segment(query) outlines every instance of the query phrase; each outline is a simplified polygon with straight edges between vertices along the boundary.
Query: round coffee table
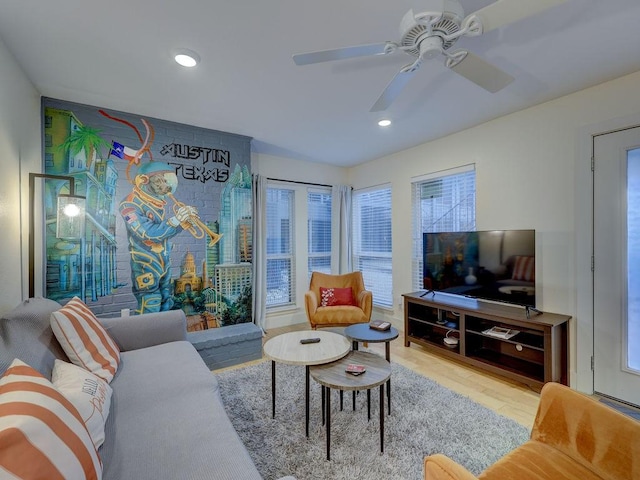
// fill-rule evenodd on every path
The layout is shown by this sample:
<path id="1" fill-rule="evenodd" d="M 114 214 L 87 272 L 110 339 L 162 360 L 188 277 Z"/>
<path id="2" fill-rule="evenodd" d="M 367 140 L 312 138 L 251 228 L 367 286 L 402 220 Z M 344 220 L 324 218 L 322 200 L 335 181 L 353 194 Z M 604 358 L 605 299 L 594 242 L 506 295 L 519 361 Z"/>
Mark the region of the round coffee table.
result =
<path id="1" fill-rule="evenodd" d="M 390 363 L 390 342 L 399 336 L 398 330 L 392 326 L 387 331 L 382 331 L 370 328 L 368 323 L 362 323 L 349 326 L 344 331 L 344 335 L 353 342 L 353 351 L 358 350 L 358 342 L 367 343 L 385 343 L 385 359 Z M 391 412 L 391 380 L 389 379 L 387 383 L 387 403 L 389 415 Z"/>
<path id="2" fill-rule="evenodd" d="M 330 396 L 331 389 L 337 389 L 341 391 L 352 391 L 367 390 L 368 414 L 370 419 L 370 393 L 373 388 L 380 386 L 380 452 L 384 453 L 384 385 L 389 379 L 391 375 L 390 363 L 377 355 L 367 352 L 353 351 L 348 355 L 335 362 L 309 367 L 310 375 L 322 386 L 323 412 L 323 420 L 326 426 L 326 442 L 327 460 L 330 460 L 330 425 L 331 419 Z M 356 376 L 346 372 L 346 367 L 350 364 L 364 365 L 367 370 L 363 373 Z"/>
<path id="3" fill-rule="evenodd" d="M 351 345 L 348 339 L 342 335 L 331 332 L 312 330 L 303 330 L 279 335 L 267 341 L 263 347 L 264 355 L 272 361 L 272 417 L 275 418 L 276 392 L 276 362 L 293 365 L 305 365 L 305 390 L 306 436 L 309 436 L 309 366 L 327 363 L 340 359 L 349 353 Z M 321 338 L 319 343 L 301 344 L 300 340 L 308 338 Z"/>

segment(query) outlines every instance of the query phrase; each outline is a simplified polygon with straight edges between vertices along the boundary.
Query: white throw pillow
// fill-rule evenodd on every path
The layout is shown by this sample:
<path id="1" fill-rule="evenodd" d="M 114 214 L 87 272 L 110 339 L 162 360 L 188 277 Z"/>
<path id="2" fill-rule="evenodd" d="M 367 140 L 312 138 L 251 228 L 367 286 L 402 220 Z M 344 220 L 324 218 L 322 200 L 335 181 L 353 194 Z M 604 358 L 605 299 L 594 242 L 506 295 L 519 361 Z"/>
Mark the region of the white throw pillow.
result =
<path id="1" fill-rule="evenodd" d="M 90 372 L 78 366 L 59 360 L 55 360 L 52 376 L 52 383 L 74 406 L 80 414 L 90 434 L 97 450 L 105 440 L 105 431 L 104 427 L 109 413 L 112 393 L 112 389 L 107 382 Z"/>
<path id="2" fill-rule="evenodd" d="M 67 480 L 102 480 L 102 466 L 96 448 L 78 411 L 50 382 L 38 372 L 16 358 L 0 380 L 0 465 L 0 477 L 25 480 L 37 478 L 63 478 Z"/>
<path id="3" fill-rule="evenodd" d="M 92 312 L 78 297 L 74 297 L 61 309 L 51 314 L 50 323 L 56 337 L 71 362 L 92 372 L 107 382 L 111 382 L 120 362 L 120 351 L 117 345 Z"/>

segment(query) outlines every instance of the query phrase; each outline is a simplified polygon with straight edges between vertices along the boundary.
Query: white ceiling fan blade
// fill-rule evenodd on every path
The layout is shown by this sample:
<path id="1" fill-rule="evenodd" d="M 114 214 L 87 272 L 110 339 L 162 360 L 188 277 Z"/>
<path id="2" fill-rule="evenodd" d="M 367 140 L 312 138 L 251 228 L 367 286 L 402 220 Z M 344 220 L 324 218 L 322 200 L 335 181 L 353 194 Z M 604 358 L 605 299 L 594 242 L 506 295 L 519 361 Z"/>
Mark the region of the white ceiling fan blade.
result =
<path id="1" fill-rule="evenodd" d="M 371 107 L 370 112 L 384 111 L 390 106 L 414 75 L 418 68 L 409 69 L 405 68 L 401 69 L 389 83 L 374 105 Z"/>
<path id="2" fill-rule="evenodd" d="M 390 42 L 383 42 L 385 43 L 372 44 L 349 47 L 313 52 L 293 55 L 294 62 L 299 66 L 343 59 L 384 54 L 394 50 L 390 47 Z"/>
<path id="3" fill-rule="evenodd" d="M 452 60 L 452 57 L 447 59 L 446 66 L 467 79 L 488 91 L 494 93 L 504 88 L 514 80 L 512 76 L 492 65 L 476 55 L 467 51 L 465 56 L 463 52 L 452 52 L 452 56 L 458 54 L 462 59 L 458 61 Z"/>
<path id="4" fill-rule="evenodd" d="M 485 33 L 507 24 L 513 23 L 524 18 L 531 16 L 558 5 L 568 0 L 497 0 L 497 1 L 471 14 L 480 18 L 483 27 L 481 32 Z"/>

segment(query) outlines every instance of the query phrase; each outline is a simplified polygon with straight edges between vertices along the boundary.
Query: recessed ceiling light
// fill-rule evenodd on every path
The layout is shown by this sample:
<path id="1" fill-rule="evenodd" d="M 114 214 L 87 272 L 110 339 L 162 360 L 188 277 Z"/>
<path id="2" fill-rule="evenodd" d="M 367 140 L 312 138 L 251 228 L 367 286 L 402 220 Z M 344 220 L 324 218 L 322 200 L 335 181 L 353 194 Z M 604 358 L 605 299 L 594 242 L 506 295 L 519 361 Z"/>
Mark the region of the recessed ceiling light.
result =
<path id="1" fill-rule="evenodd" d="M 379 121 L 378 120 L 378 125 L 382 127 L 386 127 L 391 125 L 391 121 L 387 119 L 383 119 Z"/>
<path id="2" fill-rule="evenodd" d="M 194 67 L 200 62 L 200 58 L 198 54 L 190 50 L 186 49 L 180 49 L 175 52 L 174 58 L 177 63 L 182 66 L 187 67 Z"/>

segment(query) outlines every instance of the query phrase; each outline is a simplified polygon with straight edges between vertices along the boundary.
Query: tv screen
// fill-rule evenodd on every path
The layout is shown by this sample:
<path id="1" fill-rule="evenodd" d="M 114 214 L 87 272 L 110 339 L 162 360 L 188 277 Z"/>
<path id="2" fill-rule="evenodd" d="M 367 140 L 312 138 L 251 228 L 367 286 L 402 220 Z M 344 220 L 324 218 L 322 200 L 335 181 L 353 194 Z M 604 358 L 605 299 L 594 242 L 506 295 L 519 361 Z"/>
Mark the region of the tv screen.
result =
<path id="1" fill-rule="evenodd" d="M 423 233 L 423 289 L 535 307 L 535 230 L 500 230 L 495 231 L 451 232 Z"/>

